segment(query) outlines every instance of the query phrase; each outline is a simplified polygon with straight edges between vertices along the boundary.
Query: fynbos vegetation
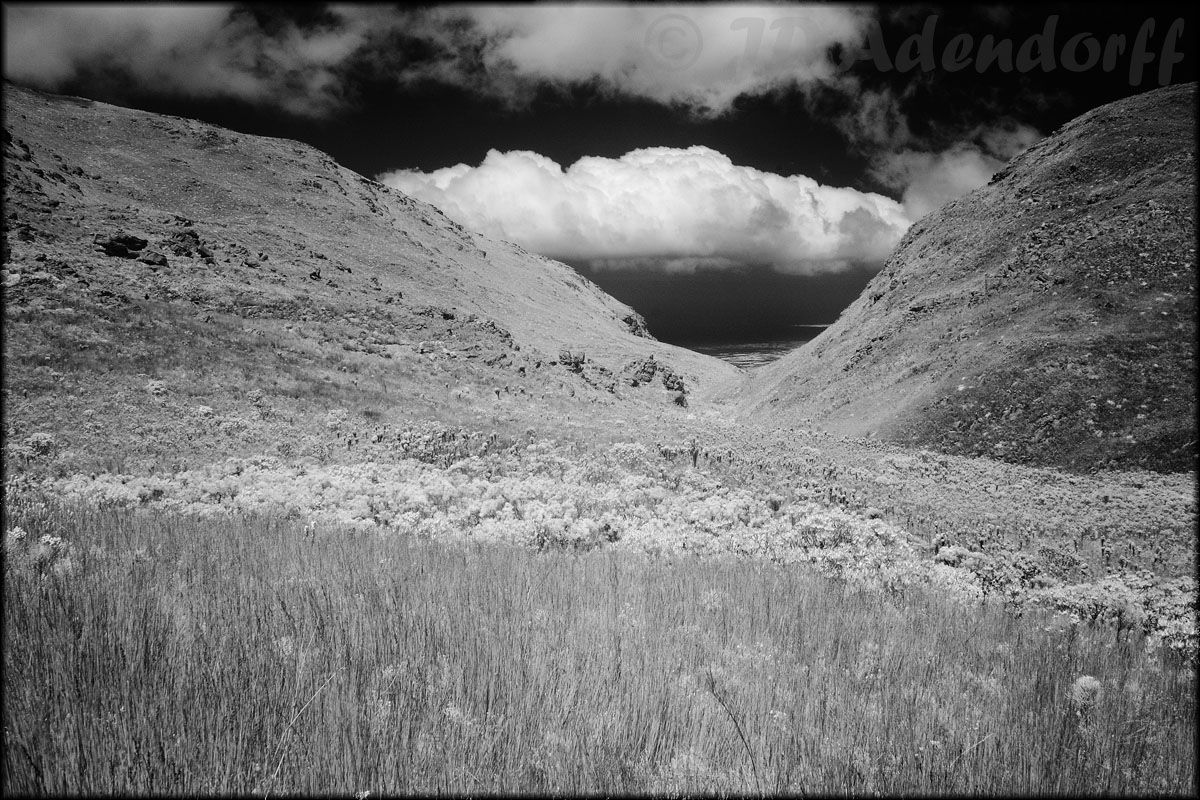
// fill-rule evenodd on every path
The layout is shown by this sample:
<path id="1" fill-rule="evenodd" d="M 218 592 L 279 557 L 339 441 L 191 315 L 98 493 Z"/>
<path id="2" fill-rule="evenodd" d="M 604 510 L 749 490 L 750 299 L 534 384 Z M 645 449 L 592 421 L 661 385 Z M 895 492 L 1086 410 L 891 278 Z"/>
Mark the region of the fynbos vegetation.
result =
<path id="1" fill-rule="evenodd" d="M 772 567 L 755 560 L 644 556 L 626 552 L 547 552 L 435 542 L 419 535 L 309 525 L 271 514 L 205 519 L 24 501 L 10 504 L 5 559 L 5 792 L 370 793 L 496 792 L 817 793 L 1187 793 L 1194 785 L 1194 673 L 1168 649 L 1148 649 L 1140 632 L 1113 633 L 1032 610 L 1021 620 L 996 604 L 966 603 L 917 587 L 886 593 L 823 577 L 807 566 Z M 23 554 L 29 541 L 50 543 L 44 556 Z"/>

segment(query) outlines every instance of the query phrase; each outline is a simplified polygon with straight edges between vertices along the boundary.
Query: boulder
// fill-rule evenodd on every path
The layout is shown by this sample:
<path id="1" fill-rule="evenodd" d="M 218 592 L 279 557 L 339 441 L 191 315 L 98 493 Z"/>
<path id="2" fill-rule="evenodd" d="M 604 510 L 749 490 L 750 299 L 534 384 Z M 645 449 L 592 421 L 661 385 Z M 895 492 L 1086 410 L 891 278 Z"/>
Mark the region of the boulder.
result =
<path id="1" fill-rule="evenodd" d="M 662 384 L 665 388 L 672 391 L 677 391 L 681 392 L 685 391 L 685 386 L 682 378 L 667 367 L 660 368 Z"/>
<path id="2" fill-rule="evenodd" d="M 137 259 L 139 262 L 154 266 L 168 266 L 168 261 L 164 255 L 156 251 L 150 251 L 140 255 Z"/>
<path id="3" fill-rule="evenodd" d="M 175 232 L 164 243 L 164 247 L 178 256 L 191 256 L 202 248 L 200 239 L 195 230 L 189 228 Z M 211 252 L 200 254 L 211 258 Z"/>
<path id="4" fill-rule="evenodd" d="M 97 234 L 94 239 L 95 249 L 101 251 L 110 256 L 129 258 L 136 258 L 138 253 L 148 245 L 148 241 L 132 235 L 119 232 L 110 236 L 105 236 L 101 234 Z"/>
<path id="5" fill-rule="evenodd" d="M 626 371 L 632 373 L 630 380 L 632 385 L 638 385 L 652 381 L 659 369 L 659 365 L 656 361 L 654 356 L 650 355 L 648 359 L 638 360 L 633 362 L 626 367 Z"/>

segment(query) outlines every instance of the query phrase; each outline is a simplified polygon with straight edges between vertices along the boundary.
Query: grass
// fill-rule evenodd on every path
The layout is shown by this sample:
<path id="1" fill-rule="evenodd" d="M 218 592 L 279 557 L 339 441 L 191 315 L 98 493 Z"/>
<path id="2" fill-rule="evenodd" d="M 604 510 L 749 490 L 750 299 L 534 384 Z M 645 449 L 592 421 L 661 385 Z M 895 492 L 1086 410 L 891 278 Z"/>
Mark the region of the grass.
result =
<path id="1" fill-rule="evenodd" d="M 346 323 L 296 322 L 262 316 L 244 317 L 182 301 L 143 301 L 140 295 L 116 307 L 67 290 L 46 289 L 23 305 L 9 297 L 4 312 L 15 346 L 4 353 L 8 435 L 16 440 L 40 431 L 55 430 L 64 458 L 51 470 L 57 473 L 102 471 L 118 449 L 142 470 L 165 469 L 177 456 L 194 463 L 215 454 L 241 455 L 304 437 L 329 438 L 322 419 L 329 410 L 340 407 L 365 416 L 368 424 L 394 423 L 412 419 L 434 419 L 451 424 L 478 423 L 499 413 L 520 419 L 507 428 L 558 428 L 562 419 L 587 420 L 589 429 L 603 429 L 605 420 L 594 419 L 602 401 L 610 418 L 619 413 L 612 396 L 589 388 L 563 369 L 532 365 L 544 358 L 530 348 L 508 354 L 517 360 L 508 366 L 487 367 L 486 360 L 505 346 L 500 339 L 465 321 L 452 334 L 426 327 L 427 317 L 399 310 L 381 316 L 345 310 Z M 413 349 L 424 340 L 437 340 L 458 356 L 420 355 Z M 245 397 L 255 389 L 265 396 L 269 414 L 250 406 Z M 226 416 L 243 418 L 247 429 L 232 431 L 218 423 Z M 386 358 L 376 345 L 360 346 L 365 340 L 396 341 Z M 154 397 L 145 388 L 149 380 L 163 380 L 165 393 Z M 193 409 L 204 404 L 215 410 L 215 419 L 199 419 Z M 290 306 L 263 306 L 263 314 L 295 310 Z M 645 403 L 655 403 L 653 395 L 638 396 Z M 93 415 L 80 425 L 80 415 Z"/>
<path id="2" fill-rule="evenodd" d="M 1111 632 L 1061 627 L 1034 612 L 1020 620 L 989 606 L 964 607 L 915 591 L 900 597 L 853 590 L 805 571 L 746 560 L 649 558 L 627 553 L 532 553 L 518 548 L 440 545 L 415 536 L 321 529 L 281 516 L 235 516 L 215 521 L 9 498 L 6 523 L 29 531 L 24 542 L 5 549 L 5 793 L 555 793 L 1155 793 L 1195 793 L 1195 678 L 1187 666 L 1147 655 L 1135 634 L 1114 646 Z M 1082 675 L 1095 676 L 1102 690 L 1094 705 L 1071 705 L 1071 686 Z M 37 562 L 32 543 L 45 533 L 69 540 L 70 551 Z"/>

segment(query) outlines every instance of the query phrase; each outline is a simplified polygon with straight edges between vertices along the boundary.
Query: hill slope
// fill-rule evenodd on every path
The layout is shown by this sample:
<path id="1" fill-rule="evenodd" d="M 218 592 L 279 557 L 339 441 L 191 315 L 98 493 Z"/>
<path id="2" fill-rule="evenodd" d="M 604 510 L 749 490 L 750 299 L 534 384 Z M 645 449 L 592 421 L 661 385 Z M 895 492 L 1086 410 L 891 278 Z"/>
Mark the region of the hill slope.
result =
<path id="1" fill-rule="evenodd" d="M 75 454 L 162 451 L 220 454 L 229 448 L 269 446 L 303 434 L 310 414 L 343 408 L 363 410 L 368 419 L 516 415 L 535 403 L 668 407 L 676 393 L 658 380 L 632 388 L 627 365 L 651 355 L 673 368 L 694 400 L 738 373 L 726 363 L 647 338 L 639 316 L 564 265 L 464 230 L 432 207 L 353 173 L 314 148 L 292 141 L 244 135 L 203 123 L 5 86 L 5 402 L 9 439 L 50 432 Z M 210 433 L 227 420 L 240 434 L 212 442 Z M 87 457 L 67 469 L 96 466 Z"/>
<path id="2" fill-rule="evenodd" d="M 1161 89 L 1102 107 L 1081 116 L 1014 159 L 990 184 L 932 213 L 912 227 L 885 266 L 835 324 L 806 346 L 756 373 L 735 397 L 749 413 L 777 423 L 803 424 L 852 435 L 870 435 L 932 447 L 949 453 L 986 455 L 1014 462 L 1086 470 L 1107 467 L 1137 467 L 1169 471 L 1193 469 L 1196 450 L 1195 84 Z"/>

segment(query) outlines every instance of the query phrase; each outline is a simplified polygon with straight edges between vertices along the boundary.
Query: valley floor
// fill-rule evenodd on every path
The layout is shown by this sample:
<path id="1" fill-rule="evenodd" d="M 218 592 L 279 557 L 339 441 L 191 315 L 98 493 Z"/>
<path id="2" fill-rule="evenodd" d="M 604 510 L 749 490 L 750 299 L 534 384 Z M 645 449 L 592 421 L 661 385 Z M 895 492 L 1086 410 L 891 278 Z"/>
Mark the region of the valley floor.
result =
<path id="1" fill-rule="evenodd" d="M 210 435 L 229 440 L 229 456 L 166 465 L 149 457 L 86 474 L 66 469 L 53 436 L 26 435 L 9 446 L 5 509 L 6 791 L 391 792 L 989 792 L 1188 793 L 1194 787 L 1195 476 L 1128 473 L 1072 475 L 816 433 L 752 427 L 718 405 L 627 404 L 581 393 L 534 412 L 501 396 L 459 398 L 455 418 L 381 422 L 336 407 L 292 440 L 273 434 L 273 420 L 294 412 L 277 398 L 253 397 L 239 427 Z M 61 716 L 67 737 L 47 725 L 41 707 Z"/>

